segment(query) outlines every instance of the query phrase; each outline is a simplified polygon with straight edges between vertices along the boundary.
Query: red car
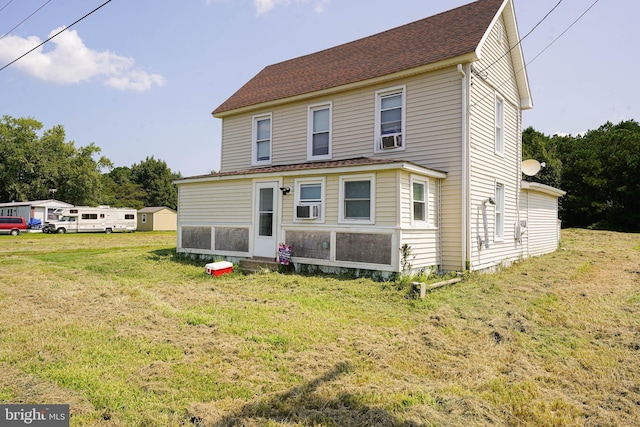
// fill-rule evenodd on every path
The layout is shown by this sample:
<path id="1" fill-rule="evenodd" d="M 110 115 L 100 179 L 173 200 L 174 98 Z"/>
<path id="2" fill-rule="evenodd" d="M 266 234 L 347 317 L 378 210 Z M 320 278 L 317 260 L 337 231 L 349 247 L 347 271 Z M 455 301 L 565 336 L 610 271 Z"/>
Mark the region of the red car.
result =
<path id="1" fill-rule="evenodd" d="M 25 220 L 23 217 L 7 216 L 0 216 L 0 234 L 10 234 L 14 236 L 18 235 L 23 231 L 27 231 L 27 225 Z"/>

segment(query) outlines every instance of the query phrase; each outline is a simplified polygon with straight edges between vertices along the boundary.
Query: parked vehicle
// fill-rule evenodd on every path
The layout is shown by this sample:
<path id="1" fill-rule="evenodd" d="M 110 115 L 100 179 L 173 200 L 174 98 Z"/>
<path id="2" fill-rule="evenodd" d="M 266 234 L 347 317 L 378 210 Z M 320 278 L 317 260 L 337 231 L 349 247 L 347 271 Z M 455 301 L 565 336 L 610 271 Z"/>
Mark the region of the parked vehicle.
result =
<path id="1" fill-rule="evenodd" d="M 117 231 L 135 231 L 137 227 L 136 210 L 127 208 L 111 208 L 107 206 L 89 207 L 80 206 L 76 207 L 55 209 L 54 213 L 58 216 L 58 220 L 46 222 L 42 232 L 49 233 L 57 233 L 61 234 L 65 233 L 86 232 L 104 232 L 108 234 Z"/>
<path id="2" fill-rule="evenodd" d="M 0 233 L 5 234 L 10 234 L 14 236 L 18 235 L 23 231 L 27 231 L 27 225 L 25 220 L 23 217 L 13 216 L 0 216 Z"/>

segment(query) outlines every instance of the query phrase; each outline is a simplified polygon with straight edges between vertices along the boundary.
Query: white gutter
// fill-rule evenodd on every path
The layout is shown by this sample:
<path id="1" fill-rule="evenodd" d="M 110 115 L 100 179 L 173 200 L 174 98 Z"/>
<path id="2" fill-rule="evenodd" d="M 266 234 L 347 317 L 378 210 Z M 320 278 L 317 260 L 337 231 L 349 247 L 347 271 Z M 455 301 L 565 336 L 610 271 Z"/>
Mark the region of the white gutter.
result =
<path id="1" fill-rule="evenodd" d="M 458 72 L 462 78 L 461 84 L 462 94 L 461 125 L 462 131 L 462 223 L 462 243 L 461 272 L 468 269 L 467 263 L 470 258 L 469 242 L 470 236 L 468 212 L 469 212 L 469 188 L 468 181 L 470 173 L 469 158 L 469 135 L 468 131 L 469 123 L 469 119 L 468 80 L 462 64 L 458 64 L 457 67 Z"/>

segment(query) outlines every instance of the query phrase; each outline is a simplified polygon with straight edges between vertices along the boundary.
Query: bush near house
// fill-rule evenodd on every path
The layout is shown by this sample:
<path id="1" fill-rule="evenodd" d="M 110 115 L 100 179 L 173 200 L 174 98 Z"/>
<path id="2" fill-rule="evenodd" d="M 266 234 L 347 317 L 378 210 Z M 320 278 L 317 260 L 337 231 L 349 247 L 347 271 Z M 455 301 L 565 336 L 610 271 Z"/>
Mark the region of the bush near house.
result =
<path id="1" fill-rule="evenodd" d="M 495 274 L 472 274 L 461 283 L 427 294 L 425 299 L 411 299 L 393 283 L 276 273 L 244 275 L 206 276 L 203 264 L 177 260 L 175 253 L 175 233 L 134 233 L 113 239 L 106 235 L 25 236 L 0 239 L 0 393 L 0 403 L 69 403 L 72 412 L 71 425 L 152 426 L 200 425 L 207 426 L 377 425 L 382 426 L 449 425 L 640 425 L 640 334 L 640 291 L 637 286 L 640 269 L 640 235 L 565 229 L 560 251 L 518 263 Z"/>

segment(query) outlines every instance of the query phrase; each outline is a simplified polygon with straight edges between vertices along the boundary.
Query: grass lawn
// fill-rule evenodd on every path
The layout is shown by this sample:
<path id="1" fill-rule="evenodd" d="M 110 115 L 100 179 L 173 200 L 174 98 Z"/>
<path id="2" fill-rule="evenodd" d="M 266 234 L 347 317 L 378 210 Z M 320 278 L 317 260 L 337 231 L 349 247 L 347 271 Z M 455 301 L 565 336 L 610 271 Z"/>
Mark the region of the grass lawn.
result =
<path id="1" fill-rule="evenodd" d="M 428 293 L 424 300 L 412 298 L 397 283 L 273 273 L 233 274 L 216 277 L 204 275 L 204 263 L 185 262 L 175 258 L 175 233 L 0 236 L 0 403 L 70 404 L 72 426 L 468 426 L 472 425 L 619 426 L 640 425 L 640 235 L 580 230 L 562 230 L 562 248 L 553 254 L 521 262 L 494 274 L 471 274 L 461 283 Z"/>

